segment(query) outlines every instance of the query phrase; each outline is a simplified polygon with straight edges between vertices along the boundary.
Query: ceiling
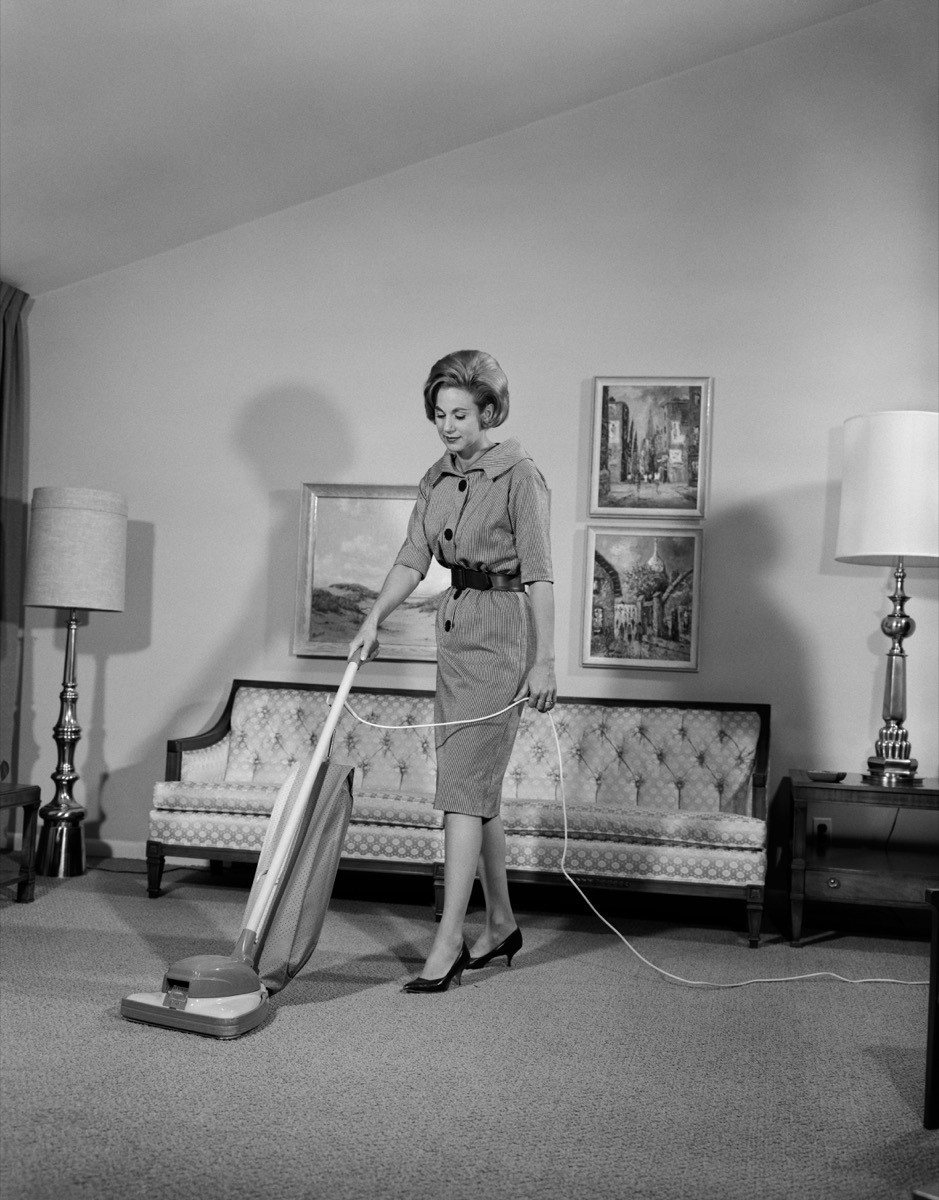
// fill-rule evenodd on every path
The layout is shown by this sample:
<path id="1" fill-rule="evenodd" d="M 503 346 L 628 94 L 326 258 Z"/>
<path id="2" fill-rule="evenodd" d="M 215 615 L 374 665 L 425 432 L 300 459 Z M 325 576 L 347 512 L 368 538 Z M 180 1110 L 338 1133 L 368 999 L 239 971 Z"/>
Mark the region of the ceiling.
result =
<path id="1" fill-rule="evenodd" d="M 34 296 L 404 167 L 865 7 L 876 0 L 265 0 L 0 0 L 0 276 Z"/>

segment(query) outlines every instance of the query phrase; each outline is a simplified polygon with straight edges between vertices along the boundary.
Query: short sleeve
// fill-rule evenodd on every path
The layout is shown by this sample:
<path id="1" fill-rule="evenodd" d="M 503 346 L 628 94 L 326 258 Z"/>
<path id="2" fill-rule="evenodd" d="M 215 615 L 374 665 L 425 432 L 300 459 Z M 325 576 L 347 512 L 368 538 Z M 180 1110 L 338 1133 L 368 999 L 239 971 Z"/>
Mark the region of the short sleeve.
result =
<path id="1" fill-rule="evenodd" d="M 418 497 L 409 519 L 406 539 L 402 545 L 395 560 L 395 565 L 401 565 L 418 571 L 422 577 L 426 576 L 433 557 L 427 541 L 424 529 L 424 513 L 426 508 L 428 492 L 423 480 L 419 488 Z"/>
<path id="2" fill-rule="evenodd" d="M 543 477 L 531 460 L 524 460 L 513 469 L 509 498 L 509 512 L 513 527 L 523 583 L 542 581 L 554 582 L 550 540 L 550 501 L 547 486 Z"/>

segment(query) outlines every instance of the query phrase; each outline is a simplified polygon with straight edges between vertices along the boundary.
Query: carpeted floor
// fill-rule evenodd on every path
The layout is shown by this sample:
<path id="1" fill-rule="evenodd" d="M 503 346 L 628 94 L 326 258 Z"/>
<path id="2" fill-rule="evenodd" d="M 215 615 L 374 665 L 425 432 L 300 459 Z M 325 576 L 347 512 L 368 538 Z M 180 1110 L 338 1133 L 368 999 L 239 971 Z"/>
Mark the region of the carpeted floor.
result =
<path id="1" fill-rule="evenodd" d="M 303 974 L 274 1000 L 271 1020 L 240 1039 L 224 1041 L 122 1021 L 117 1006 L 127 992 L 158 989 L 166 964 L 193 953 L 228 953 L 242 919 L 248 888 L 186 868 L 168 875 L 163 898 L 147 899 L 142 864 L 111 861 L 72 880 L 40 880 L 33 905 L 11 903 L 11 889 L 0 892 L 1 1191 L 5 1200 L 147 1200 L 293 1198 L 447 1200 L 689 1197 L 695 1200 L 907 1200 L 912 1186 L 939 1174 L 939 1134 L 922 1128 L 926 989 L 817 980 L 720 991 L 677 987 L 640 962 L 571 895 L 567 906 L 519 908 L 525 944 L 510 972 L 497 965 L 440 996 L 403 996 L 399 985 L 418 971 L 433 931 L 430 907 L 359 894 L 361 877 L 340 882 L 317 950 Z M 773 932 L 758 951 L 747 950 L 741 912 L 710 922 L 703 907 L 684 901 L 683 916 L 651 919 L 620 908 L 616 923 L 648 959 L 684 977 L 720 981 L 828 970 L 852 977 L 928 978 L 928 943 L 923 937 L 832 936 L 795 950 Z"/>

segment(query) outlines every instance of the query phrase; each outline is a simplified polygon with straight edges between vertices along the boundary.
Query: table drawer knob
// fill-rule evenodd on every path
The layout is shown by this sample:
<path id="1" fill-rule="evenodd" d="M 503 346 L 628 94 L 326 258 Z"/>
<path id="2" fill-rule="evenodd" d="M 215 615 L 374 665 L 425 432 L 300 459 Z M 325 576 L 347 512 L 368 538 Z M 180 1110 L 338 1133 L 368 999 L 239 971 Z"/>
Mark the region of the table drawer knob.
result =
<path id="1" fill-rule="evenodd" d="M 836 877 L 828 877 L 827 884 L 828 888 L 833 890 L 838 889 L 841 885 L 840 880 Z"/>

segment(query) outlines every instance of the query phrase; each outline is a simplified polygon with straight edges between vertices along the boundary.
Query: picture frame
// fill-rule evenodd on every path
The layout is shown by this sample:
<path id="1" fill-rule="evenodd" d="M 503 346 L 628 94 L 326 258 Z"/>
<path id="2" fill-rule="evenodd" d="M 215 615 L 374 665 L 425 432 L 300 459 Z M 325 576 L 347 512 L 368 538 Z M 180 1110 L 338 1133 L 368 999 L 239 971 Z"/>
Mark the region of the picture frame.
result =
<path id="1" fill-rule="evenodd" d="M 347 658 L 349 644 L 371 607 L 404 539 L 417 493 L 416 486 L 339 485 L 302 483 L 297 581 L 292 652 L 298 656 Z M 381 658 L 387 661 L 436 660 L 435 615 L 440 593 L 449 586 L 450 575 L 434 560 L 427 575 L 415 591 L 380 625 Z"/>
<path id="2" fill-rule="evenodd" d="M 653 525 L 638 522 L 612 527 L 587 527 L 582 666 L 694 672 L 698 671 L 701 577 L 703 530 L 681 525 Z"/>
<path id="3" fill-rule="evenodd" d="M 703 376 L 623 377 L 595 376 L 594 385 L 589 513 L 591 517 L 668 520 L 699 519 L 704 518 L 707 491 L 713 380 Z"/>

